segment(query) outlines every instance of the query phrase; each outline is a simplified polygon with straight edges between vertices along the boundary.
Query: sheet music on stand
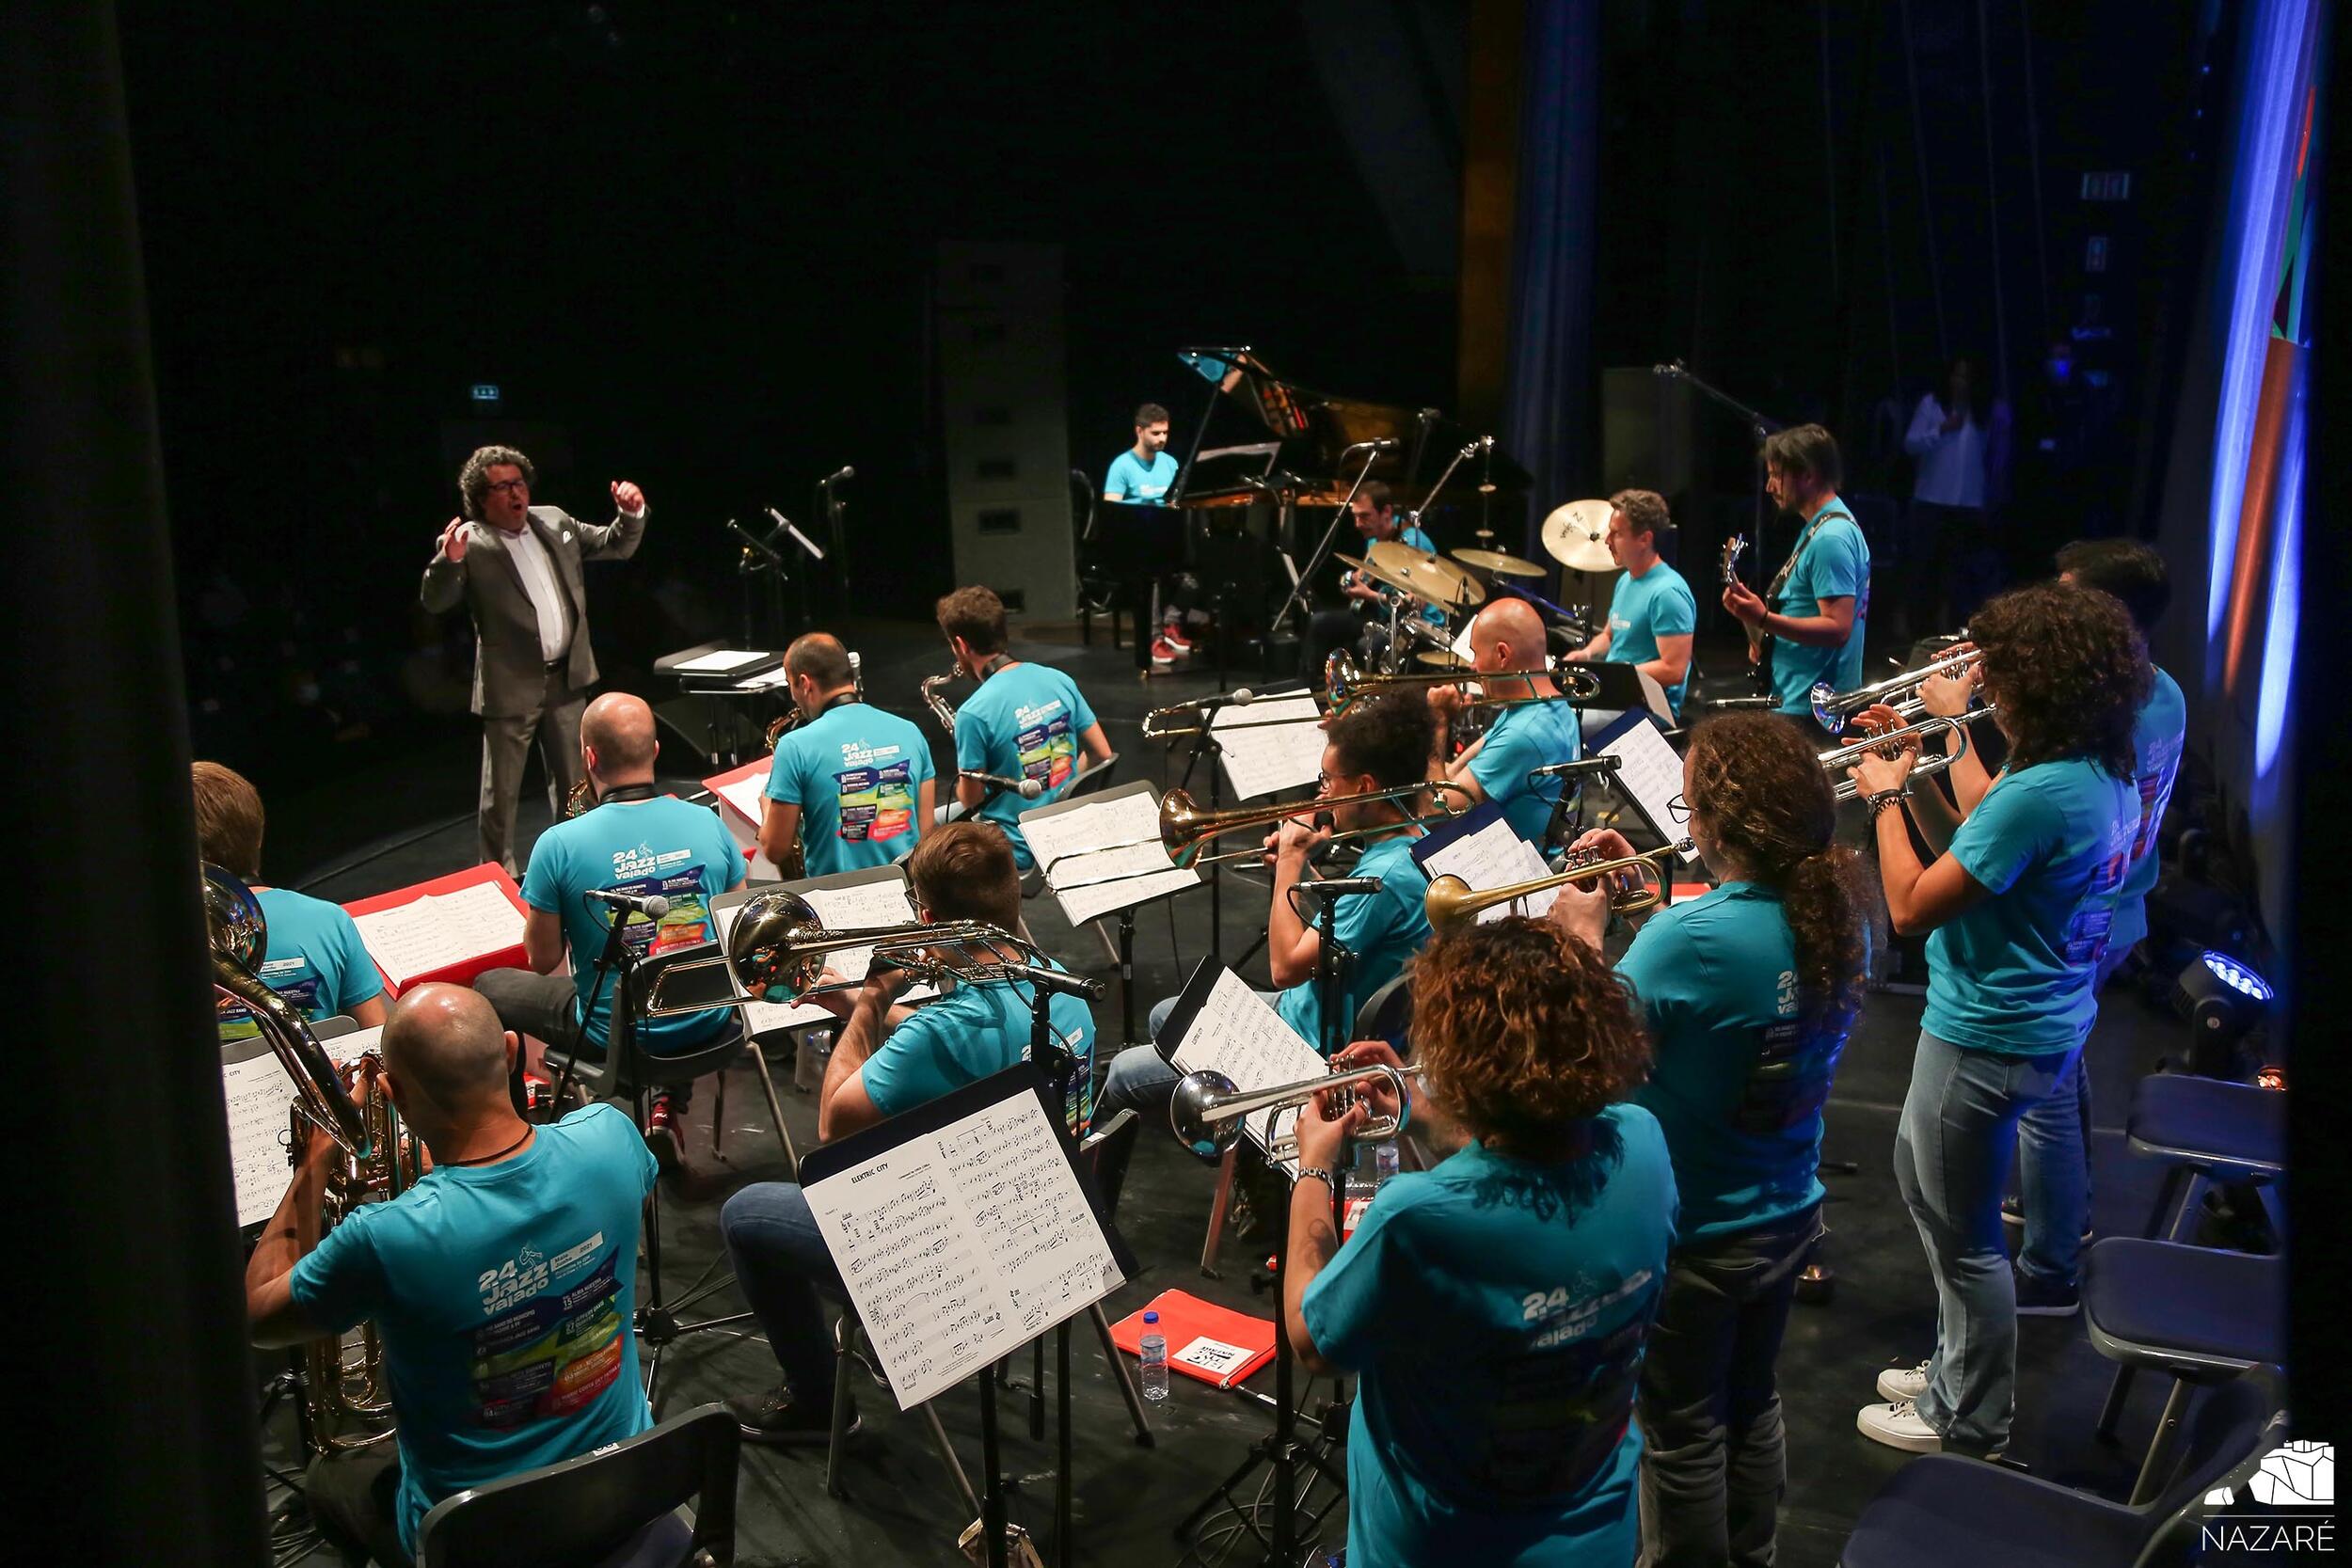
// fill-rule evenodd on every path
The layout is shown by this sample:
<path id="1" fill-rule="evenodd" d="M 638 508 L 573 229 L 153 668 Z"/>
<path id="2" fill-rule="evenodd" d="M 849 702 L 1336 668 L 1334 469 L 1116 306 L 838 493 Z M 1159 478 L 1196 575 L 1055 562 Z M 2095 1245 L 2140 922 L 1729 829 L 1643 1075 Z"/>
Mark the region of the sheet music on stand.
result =
<path id="1" fill-rule="evenodd" d="M 283 1196 L 292 1174 L 287 1141 L 290 1131 L 290 1110 L 296 1098 L 295 1085 L 265 1038 L 258 1037 L 235 1049 L 242 1059 L 222 1061 L 222 1076 L 239 1227 L 268 1219 Z M 377 1027 L 321 1037 L 322 1046 L 339 1069 L 346 1068 L 362 1054 L 378 1049 L 382 1031 Z"/>
<path id="2" fill-rule="evenodd" d="M 1682 760 L 1651 714 L 1631 710 L 1586 739 L 1587 755 L 1614 755 L 1622 763 L 1613 779 L 1613 787 L 1631 804 L 1664 843 L 1678 842 L 1687 836 L 1683 825 L 1677 820 L 1670 804 L 1682 794 Z M 1700 858 L 1694 848 L 1684 850 L 1679 857 L 1685 865 L 1696 863 Z"/>
<path id="3" fill-rule="evenodd" d="M 1020 823 L 1035 862 L 1043 869 L 1045 880 L 1073 927 L 1202 884 L 1200 871 L 1176 867 L 1159 837 L 1159 799 L 1147 780 L 1104 792 L 1058 802 L 1024 814 Z"/>
<path id="4" fill-rule="evenodd" d="M 1489 800 L 1433 829 L 1412 846 L 1411 856 L 1431 879 L 1451 873 L 1477 893 L 1547 876 L 1549 868 L 1535 847 L 1517 834 L 1496 802 Z M 1547 914 L 1559 895 L 1555 887 L 1479 911 L 1474 920 L 1479 924 L 1492 923 L 1516 913 L 1539 918 Z"/>
<path id="5" fill-rule="evenodd" d="M 1284 1021 L 1275 1007 L 1231 969 L 1205 958 L 1193 970 L 1163 1029 L 1161 1040 L 1174 1039 L 1171 1061 L 1183 1072 L 1211 1069 L 1224 1073 L 1242 1091 L 1274 1087 L 1323 1075 L 1331 1070 L 1326 1059 Z M 1293 1107 L 1244 1118 L 1243 1132 L 1262 1152 L 1291 1131 L 1300 1112 Z M 1276 1163 L 1284 1173 L 1295 1176 L 1295 1157 Z"/>
<path id="6" fill-rule="evenodd" d="M 1322 714 L 1313 697 L 1303 691 L 1259 697 L 1246 705 L 1228 705 L 1210 713 L 1209 726 L 1218 748 L 1218 758 L 1237 801 L 1317 784 L 1327 735 L 1315 721 Z M 1293 720 L 1296 722 L 1269 723 L 1277 720 Z"/>
<path id="7" fill-rule="evenodd" d="M 516 945 L 522 942 L 524 918 L 499 885 L 485 880 L 441 894 L 430 894 L 394 907 L 353 916 L 371 958 L 396 986 L 405 990 L 419 978 L 483 955 Z"/>
<path id="8" fill-rule="evenodd" d="M 1041 1105 L 1038 1072 L 1023 1064 L 812 1153 L 802 1164 L 802 1189 L 900 1409 L 911 1410 L 1096 1303 L 1128 1280 L 1136 1266 L 1082 1182 L 1067 1147 Z"/>
<path id="9" fill-rule="evenodd" d="M 806 900 L 830 931 L 909 924 L 914 917 L 904 869 L 894 865 L 761 888 L 759 892 L 794 892 Z M 835 1022 L 835 1016 L 813 1002 L 795 1005 L 755 1002 L 744 1005 L 745 1028 L 754 1035 Z M 869 970 L 874 949 L 869 945 L 841 949 L 826 956 L 824 963 L 849 980 L 862 982 Z M 742 904 L 734 902 L 713 910 L 718 939 L 723 951 Z M 900 1003 L 913 1006 L 940 994 L 935 987 L 918 983 L 902 995 Z"/>

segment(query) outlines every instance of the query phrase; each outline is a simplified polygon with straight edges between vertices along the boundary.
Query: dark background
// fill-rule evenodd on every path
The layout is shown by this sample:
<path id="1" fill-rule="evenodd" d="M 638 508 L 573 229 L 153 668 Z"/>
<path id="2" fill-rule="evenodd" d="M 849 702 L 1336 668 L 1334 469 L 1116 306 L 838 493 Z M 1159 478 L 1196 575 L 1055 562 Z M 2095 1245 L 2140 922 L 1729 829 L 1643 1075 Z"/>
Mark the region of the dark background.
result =
<path id="1" fill-rule="evenodd" d="M 846 7 L 517 1 L 472 6 L 184 8 L 131 0 L 120 15 L 196 746 L 263 783 L 364 776 L 391 749 L 465 734 L 466 619 L 422 616 L 412 585 L 455 502 L 454 467 L 481 439 L 516 438 L 540 464 L 539 499 L 599 518 L 614 476 L 646 487 L 654 522 L 634 563 L 591 569 L 597 648 L 610 684 L 646 689 L 653 657 L 728 630 L 739 606 L 724 518 L 772 503 L 805 520 L 817 477 L 847 463 L 859 614 L 918 617 L 951 582 L 928 309 L 935 242 L 948 238 L 1045 240 L 1065 245 L 1071 460 L 1099 476 L 1142 397 L 1168 403 L 1188 437 L 1206 387 L 1171 357 L 1181 343 L 1247 341 L 1287 376 L 1356 398 L 1460 409 L 1454 265 L 1470 4 L 1219 4 L 1163 14 L 1101 5 Z M 2111 378 L 2103 528 L 2129 529 L 2171 306 L 2196 269 L 2201 40 L 2190 4 L 1685 2 L 1603 7 L 1595 340 L 1598 365 L 1676 358 L 1781 420 L 1827 419 L 1848 446 L 1855 487 L 1907 493 L 1899 424 L 1951 352 L 2005 353 L 2010 388 L 2031 378 L 2048 336 L 2094 320 L 2084 355 Z M 1699 404 L 1692 510 L 1747 488 L 1743 431 Z M 2132 200 L 2093 208 L 2077 192 L 2087 168 L 2132 169 Z M 2082 275 L 2090 233 L 2110 236 L 2110 272 Z M 469 400 L 476 381 L 504 392 L 487 420 Z M 1597 454 L 1599 421 L 1561 439 Z"/>

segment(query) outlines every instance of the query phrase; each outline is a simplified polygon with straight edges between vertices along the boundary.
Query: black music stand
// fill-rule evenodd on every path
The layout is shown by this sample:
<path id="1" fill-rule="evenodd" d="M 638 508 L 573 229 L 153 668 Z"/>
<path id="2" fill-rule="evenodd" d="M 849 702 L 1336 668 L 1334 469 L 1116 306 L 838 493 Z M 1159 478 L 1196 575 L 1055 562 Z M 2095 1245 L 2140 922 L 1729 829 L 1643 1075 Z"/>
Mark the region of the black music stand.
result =
<path id="1" fill-rule="evenodd" d="M 1088 913 L 1084 919 L 1090 924 L 1114 911 L 1119 919 L 1116 950 L 1121 994 L 1121 1046 L 1138 1043 L 1136 1038 L 1136 1001 L 1134 990 L 1135 911 L 1145 905 L 1180 895 L 1200 884 L 1202 874 L 1195 869 L 1191 884 L 1142 895 L 1101 913 Z M 1127 799 L 1141 797 L 1159 800 L 1151 782 L 1141 780 L 1089 796 L 1069 798 L 1023 815 L 1025 832 L 1035 823 Z M 1079 924 L 1065 895 L 1090 887 L 1114 885 L 1116 881 L 1142 881 L 1142 877 L 1114 879 L 1109 882 L 1074 880 L 1062 887 L 1056 884 L 1056 867 L 1096 851 L 1078 848 L 1040 863 L 1046 891 L 1054 895 L 1073 926 Z M 1172 872 L 1186 869 L 1170 865 Z"/>

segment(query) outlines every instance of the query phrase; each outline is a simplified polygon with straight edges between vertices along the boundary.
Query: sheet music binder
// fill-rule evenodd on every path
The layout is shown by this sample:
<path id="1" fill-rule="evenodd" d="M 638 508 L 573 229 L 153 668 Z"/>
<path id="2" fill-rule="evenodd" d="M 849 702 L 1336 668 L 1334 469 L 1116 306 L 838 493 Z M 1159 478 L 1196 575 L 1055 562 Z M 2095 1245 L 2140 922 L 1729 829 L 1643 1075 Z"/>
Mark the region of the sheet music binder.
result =
<path id="1" fill-rule="evenodd" d="M 1646 678 L 1634 665 L 1597 660 L 1577 665 L 1576 669 L 1598 681 L 1598 694 L 1590 700 L 1573 705 L 1585 712 L 1631 713 L 1654 713 L 1664 726 L 1675 722 L 1662 690 L 1654 680 Z"/>
<path id="2" fill-rule="evenodd" d="M 802 1159 L 799 1175 L 836 1266 L 903 1411 L 912 1408 L 1091 1307 L 1141 1271 L 1111 1221 L 1104 1201 L 1076 1157 L 1074 1143 L 1062 1132 L 1059 1105 L 1048 1103 L 1054 1089 L 1031 1065 L 1024 1062 L 814 1151 Z M 1061 1294 L 1034 1304 L 1041 1309 L 1029 1318 L 1004 1317 L 968 1331 L 917 1376 L 874 1331 L 899 1299 L 879 1289 L 861 1260 L 868 1259 L 868 1247 L 839 1244 L 822 1218 L 831 1209 L 830 1183 L 858 1181 L 882 1170 L 886 1158 L 908 1149 L 936 1165 L 939 1149 L 914 1150 L 913 1147 L 980 1114 L 1024 1100 L 1034 1119 L 1022 1118 L 1030 1136 L 1047 1139 L 1085 1202 L 1093 1227 L 1083 1239 L 1107 1252 L 1110 1265 L 1083 1282 L 1064 1281 Z M 993 1283 L 1011 1296 L 1002 1258 L 967 1225 L 961 1232 Z M 975 1187 L 986 1181 L 990 1168 L 946 1173 Z"/>
<path id="3" fill-rule="evenodd" d="M 1155 891 L 1146 891 L 1146 883 L 1153 879 L 1138 875 L 1135 879 L 1135 895 L 1108 905 L 1098 912 L 1088 913 L 1082 921 L 1072 910 L 1061 890 L 1055 885 L 1055 866 L 1059 862 L 1041 863 L 1046 885 L 1073 926 L 1176 895 L 1202 884 L 1206 877 L 1197 869 L 1189 871 L 1190 880 L 1182 886 L 1169 885 Z M 1156 803 L 1159 799 L 1150 780 L 1138 781 L 1074 799 L 1068 798 L 1022 815 L 1025 831 L 1029 824 L 1136 796 L 1150 797 Z M 1098 892 L 1110 884 L 1091 883 L 1088 891 Z M 1168 869 L 1172 872 L 1185 870 L 1171 864 Z"/>
<path id="4" fill-rule="evenodd" d="M 1412 842 L 1409 852 L 1416 864 L 1427 874 L 1429 858 L 1457 842 L 1472 835 L 1504 817 L 1501 803 L 1489 800 L 1427 829 L 1422 837 Z"/>
<path id="5" fill-rule="evenodd" d="M 1627 711 L 1597 732 L 1585 737 L 1586 756 L 1601 755 L 1605 748 L 1645 724 L 1660 732 L 1660 740 L 1671 749 L 1671 742 L 1664 741 L 1662 725 L 1646 710 Z M 1612 777 L 1613 788 L 1662 845 L 1678 842 L 1686 836 L 1682 825 L 1659 821 L 1652 810 L 1624 780 L 1623 771 Z M 1694 852 L 1679 857 L 1687 865 L 1697 858 Z"/>

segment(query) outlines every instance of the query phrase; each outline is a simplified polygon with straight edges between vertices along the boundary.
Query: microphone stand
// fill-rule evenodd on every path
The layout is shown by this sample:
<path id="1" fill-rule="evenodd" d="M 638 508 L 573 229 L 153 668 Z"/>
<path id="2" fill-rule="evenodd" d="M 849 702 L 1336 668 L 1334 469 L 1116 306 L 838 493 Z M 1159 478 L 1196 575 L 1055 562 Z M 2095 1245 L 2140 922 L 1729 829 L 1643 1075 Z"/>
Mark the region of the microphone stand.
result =
<path id="1" fill-rule="evenodd" d="M 751 578 L 758 572 L 771 570 L 776 574 L 772 583 L 773 592 L 780 596 L 782 582 L 788 578 L 786 560 L 772 546 L 743 528 L 730 516 L 723 525 L 741 541 L 743 547 L 739 553 L 736 572 L 742 586 L 742 647 L 752 649 L 761 646 L 762 641 L 755 633 Z M 777 618 L 781 621 L 781 608 L 776 606 Z"/>
<path id="2" fill-rule="evenodd" d="M 1690 371 L 1680 358 L 1653 368 L 1653 373 L 1662 378 L 1683 382 L 1740 420 L 1747 429 L 1756 448 L 1753 480 L 1752 515 L 1754 515 L 1759 571 L 1770 513 L 1766 510 L 1765 479 L 1762 447 L 1766 438 L 1785 426 L 1758 410 L 1744 404 Z"/>
<path id="3" fill-rule="evenodd" d="M 1371 467 L 1380 454 L 1376 450 L 1366 450 L 1364 460 L 1345 497 L 1336 510 L 1307 566 L 1299 575 L 1298 580 L 1266 633 L 1269 639 L 1279 634 L 1294 610 L 1310 616 L 1311 590 L 1317 575 L 1327 563 L 1335 547 L 1340 527 L 1350 515 L 1353 500 L 1364 483 Z"/>

